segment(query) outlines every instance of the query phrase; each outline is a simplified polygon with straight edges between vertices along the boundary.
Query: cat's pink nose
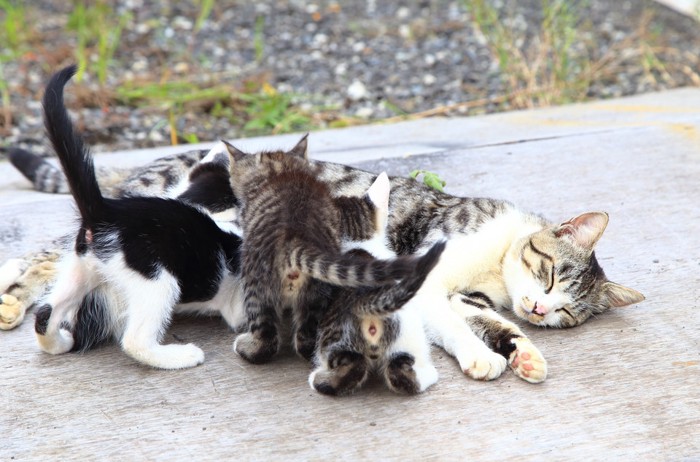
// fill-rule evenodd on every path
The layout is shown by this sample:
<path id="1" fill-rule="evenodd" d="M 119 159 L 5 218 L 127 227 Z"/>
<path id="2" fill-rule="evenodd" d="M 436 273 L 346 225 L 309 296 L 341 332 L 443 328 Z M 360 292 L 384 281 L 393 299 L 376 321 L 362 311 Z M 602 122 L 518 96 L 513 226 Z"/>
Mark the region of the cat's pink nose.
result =
<path id="1" fill-rule="evenodd" d="M 545 306 L 535 301 L 535 305 L 532 312 L 538 315 L 543 316 L 548 313 L 548 308 Z"/>

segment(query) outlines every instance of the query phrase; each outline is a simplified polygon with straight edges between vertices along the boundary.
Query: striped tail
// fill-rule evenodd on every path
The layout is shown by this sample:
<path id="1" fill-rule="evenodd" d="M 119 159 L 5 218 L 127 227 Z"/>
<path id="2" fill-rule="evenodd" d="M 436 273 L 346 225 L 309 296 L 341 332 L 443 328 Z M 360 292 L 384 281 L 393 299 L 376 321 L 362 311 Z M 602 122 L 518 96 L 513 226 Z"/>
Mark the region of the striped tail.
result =
<path id="1" fill-rule="evenodd" d="M 354 311 L 357 315 L 385 315 L 398 310 L 414 297 L 423 284 L 428 275 L 436 265 L 446 245 L 445 241 L 436 244 L 423 256 L 417 259 L 414 272 L 396 284 L 373 288 L 362 294 L 352 295 L 357 299 L 352 302 Z"/>
<path id="2" fill-rule="evenodd" d="M 58 157 L 83 221 L 86 228 L 91 228 L 102 219 L 105 209 L 105 202 L 98 185 L 93 162 L 88 149 L 84 146 L 83 141 L 75 132 L 64 103 L 63 91 L 66 84 L 76 72 L 77 68 L 73 65 L 65 68 L 53 75 L 47 85 L 43 99 L 44 117 L 44 124 L 53 147 Z"/>
<path id="3" fill-rule="evenodd" d="M 402 256 L 387 260 L 381 260 L 349 253 L 338 256 L 330 256 L 317 251 L 302 250 L 292 251 L 289 258 L 289 262 L 303 272 L 316 279 L 342 287 L 374 287 L 395 283 L 399 280 L 410 278 L 416 270 L 426 267 L 432 268 L 436 263 L 446 244 L 442 242 L 434 245 L 428 253 L 421 257 L 409 256 Z"/>
<path id="4" fill-rule="evenodd" d="M 13 166 L 29 180 L 33 183 L 34 189 L 41 192 L 59 194 L 66 194 L 70 193 L 69 185 L 62 171 L 53 164 L 33 153 L 17 147 L 8 149 L 8 157 Z"/>

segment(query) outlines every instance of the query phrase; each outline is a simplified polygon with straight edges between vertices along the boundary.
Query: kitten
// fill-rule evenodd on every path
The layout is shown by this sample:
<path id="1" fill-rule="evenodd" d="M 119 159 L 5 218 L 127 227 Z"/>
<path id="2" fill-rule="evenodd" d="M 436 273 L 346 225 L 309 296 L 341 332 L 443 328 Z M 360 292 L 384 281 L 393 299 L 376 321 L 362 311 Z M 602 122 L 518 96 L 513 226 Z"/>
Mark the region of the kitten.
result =
<path id="1" fill-rule="evenodd" d="M 205 306 L 218 308 L 225 318 L 230 317 L 238 301 L 239 288 L 240 238 L 234 234 L 221 230 L 207 214 L 179 200 L 143 197 L 116 199 L 103 198 L 98 186 L 91 157 L 81 138 L 75 133 L 63 101 L 63 88 L 77 70 L 74 65 L 57 72 L 48 83 L 43 101 L 46 129 L 63 168 L 81 216 L 81 226 L 75 239 L 75 250 L 65 257 L 59 267 L 57 280 L 44 305 L 37 312 L 35 329 L 40 347 L 46 352 L 57 354 L 91 345 L 109 336 L 119 338 L 123 351 L 138 361 L 156 368 L 173 369 L 196 366 L 204 361 L 203 351 L 194 345 L 161 345 L 159 341 L 176 308 L 202 310 Z M 99 307 L 102 330 L 76 343 L 75 326 L 87 325 L 82 317 L 93 314 L 88 307 Z"/>
<path id="2" fill-rule="evenodd" d="M 314 359 L 315 368 L 309 377 L 311 387 L 321 393 L 331 395 L 344 395 L 353 393 L 363 385 L 373 371 L 379 372 L 390 389 L 398 393 L 413 394 L 422 392 L 437 381 L 438 374 L 430 358 L 430 345 L 423 328 L 422 320 L 416 311 L 403 307 L 416 293 L 437 260 L 419 267 L 417 272 L 389 288 L 354 289 L 336 288 L 333 294 L 331 305 L 319 324 L 317 346 Z M 367 251 L 356 249 L 353 253 L 372 259 L 372 255 Z M 442 251 L 441 247 L 435 246 L 431 252 Z"/>
<path id="3" fill-rule="evenodd" d="M 306 135 L 288 154 L 278 151 L 249 155 L 228 144 L 232 190 L 241 203 L 240 218 L 244 239 L 242 250 L 242 269 L 244 277 L 244 294 L 248 331 L 238 336 L 234 344 L 235 351 L 251 363 L 268 362 L 278 352 L 280 319 L 286 309 L 292 314 L 294 348 L 302 357 L 310 358 L 315 347 L 318 320 L 327 309 L 331 297 L 329 284 L 344 287 L 371 287 L 389 284 L 410 274 L 418 264 L 426 266 L 442 249 L 438 246 L 420 259 L 405 257 L 388 260 L 371 260 L 341 253 L 342 240 L 358 241 L 370 238 L 374 233 L 379 219 L 377 204 L 388 203 L 389 185 L 385 174 L 379 175 L 363 197 L 332 197 L 328 185 L 318 180 L 315 170 L 306 159 L 307 141 Z"/>

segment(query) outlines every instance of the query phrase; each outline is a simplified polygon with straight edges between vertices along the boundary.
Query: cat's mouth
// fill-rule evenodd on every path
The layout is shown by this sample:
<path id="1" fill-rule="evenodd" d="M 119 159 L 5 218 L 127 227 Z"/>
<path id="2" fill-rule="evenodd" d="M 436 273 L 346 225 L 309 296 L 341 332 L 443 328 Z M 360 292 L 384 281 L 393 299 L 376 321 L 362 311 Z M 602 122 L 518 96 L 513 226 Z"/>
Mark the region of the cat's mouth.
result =
<path id="1" fill-rule="evenodd" d="M 523 305 L 517 305 L 515 308 L 515 314 L 533 324 L 537 325 L 542 323 L 544 319 L 544 315 L 537 314 L 529 310 Z"/>

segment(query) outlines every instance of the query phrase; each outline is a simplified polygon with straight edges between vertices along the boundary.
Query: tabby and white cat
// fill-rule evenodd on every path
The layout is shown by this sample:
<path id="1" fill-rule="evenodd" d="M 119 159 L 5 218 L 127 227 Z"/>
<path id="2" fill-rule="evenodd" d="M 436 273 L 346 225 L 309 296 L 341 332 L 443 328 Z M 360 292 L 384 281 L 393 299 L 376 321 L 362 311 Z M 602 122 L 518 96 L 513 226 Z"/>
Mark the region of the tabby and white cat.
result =
<path id="1" fill-rule="evenodd" d="M 318 323 L 332 299 L 330 284 L 339 287 L 369 287 L 386 286 L 417 272 L 424 277 L 434 265 L 444 246 L 437 245 L 422 258 L 402 257 L 387 260 L 359 257 L 352 253 L 342 253 L 343 240 L 360 241 L 372 239 L 378 227 L 384 229 L 386 220 L 380 218 L 381 208 L 387 209 L 389 198 L 389 181 L 385 174 L 379 175 L 362 197 L 332 196 L 327 184 L 317 179 L 316 172 L 307 159 L 306 135 L 289 153 L 267 152 L 249 155 L 229 144 L 231 183 L 234 195 L 240 202 L 240 221 L 244 238 L 242 250 L 245 308 L 248 321 L 248 330 L 236 338 L 234 349 L 245 359 L 254 363 L 268 362 L 280 347 L 280 321 L 285 310 L 291 310 L 295 351 L 309 360 L 315 349 Z"/>
<path id="2" fill-rule="evenodd" d="M 204 352 L 194 345 L 163 345 L 159 343 L 175 309 L 202 311 L 213 308 L 231 323 L 235 323 L 235 307 L 239 305 L 240 259 L 241 240 L 237 235 L 220 229 L 208 214 L 179 200 L 144 197 L 109 199 L 102 196 L 96 179 L 91 157 L 81 138 L 75 133 L 63 101 L 63 88 L 76 71 L 75 65 L 54 74 L 47 86 L 43 101 L 46 129 L 65 173 L 81 217 L 81 226 L 75 239 L 75 248 L 60 263 L 56 281 L 43 306 L 37 312 L 35 329 L 40 347 L 47 352 L 58 355 L 76 348 L 87 348 L 110 336 L 118 338 L 124 351 L 138 361 L 157 368 L 172 369 L 191 367 L 204 362 Z M 76 327 L 92 326 L 87 337 L 83 330 L 77 335 Z M 89 323 L 85 317 L 99 316 L 99 322 Z"/>

